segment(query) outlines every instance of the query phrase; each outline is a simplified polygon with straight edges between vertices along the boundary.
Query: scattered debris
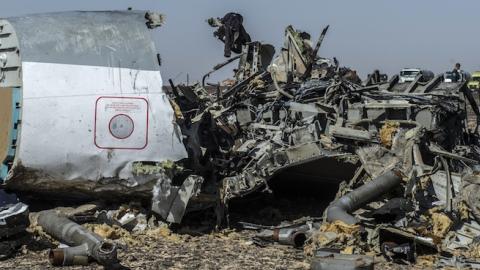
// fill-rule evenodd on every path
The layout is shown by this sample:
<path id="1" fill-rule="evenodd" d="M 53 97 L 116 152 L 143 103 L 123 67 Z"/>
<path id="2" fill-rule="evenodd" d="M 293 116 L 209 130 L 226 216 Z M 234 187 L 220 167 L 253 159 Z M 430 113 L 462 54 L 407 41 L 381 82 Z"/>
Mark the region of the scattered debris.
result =
<path id="1" fill-rule="evenodd" d="M 26 231 L 26 230 L 29 225 L 29 211 L 28 206 L 20 202 L 13 204 L 0 204 L 0 260 L 6 259 L 13 255 L 18 248 L 28 242 L 30 238 Z M 5 199 L 6 194 L 0 189 L 0 198 Z"/>
<path id="2" fill-rule="evenodd" d="M 291 223 L 283 224 L 279 226 L 265 226 L 254 224 L 242 222 L 239 224 L 245 229 L 262 230 L 256 234 L 255 238 L 268 241 L 275 241 L 281 244 L 290 245 L 299 248 L 303 247 L 307 239 L 309 239 L 314 231 L 318 230 L 320 224 L 318 220 L 308 219 L 304 219 Z"/>
<path id="3" fill-rule="evenodd" d="M 294 236 L 299 232 L 309 231 L 309 245 L 304 249 L 311 254 L 323 248 L 333 248 L 348 254 L 362 254 L 375 252 L 394 262 L 415 263 L 418 254 L 441 251 L 442 242 L 460 221 L 458 211 L 471 211 L 457 206 L 476 204 L 475 200 L 465 195 L 466 203 L 460 198 L 462 174 L 473 170 L 478 163 L 478 135 L 468 128 L 466 108 L 469 104 L 478 119 L 479 113 L 477 105 L 464 81 L 452 83 L 423 70 L 403 70 L 401 76 L 394 76 L 388 81 L 376 70 L 363 86 L 360 80 L 352 79 L 353 69 L 340 67 L 337 59 L 330 60 L 316 56 L 329 27 L 323 30 L 315 46 L 311 46 L 310 35 L 288 26 L 285 32 L 285 45 L 280 54 L 266 67 L 258 64 L 261 58 L 251 43 L 245 44 L 246 61 L 240 61 L 235 76 L 237 82 L 225 89 L 208 93 L 204 85 L 174 86 L 178 91 L 172 98 L 179 107 L 182 115 L 180 125 L 192 160 L 203 160 L 194 164 L 194 170 L 207 179 L 203 191 L 210 185 L 219 187 L 221 207 L 217 213 L 229 224 L 229 201 L 260 191 L 271 192 L 270 184 L 279 174 L 298 175 L 318 182 L 342 184 L 338 196 L 325 211 L 325 222 L 315 234 L 304 225 L 291 227 L 259 228 L 258 237 L 298 246 Z M 402 241 L 394 241 L 385 235 L 402 235 Z M 344 232 L 339 229 L 354 225 L 355 231 Z M 396 227 L 398 231 L 386 233 L 388 226 Z M 245 74 L 252 66 L 257 68 Z M 473 192 L 477 185 L 469 187 Z"/>
<path id="4" fill-rule="evenodd" d="M 374 260 L 372 257 L 363 255 L 351 255 L 334 253 L 330 252 L 320 251 L 314 256 L 311 268 L 313 270 L 369 270 L 374 270 Z"/>
<path id="5" fill-rule="evenodd" d="M 195 175 L 190 175 L 179 188 L 171 185 L 171 179 L 167 177 L 160 178 L 153 190 L 152 207 L 152 211 L 160 215 L 167 221 L 173 223 L 180 223 L 183 217 L 189 201 L 191 197 L 198 195 L 200 187 L 203 182 L 203 178 Z"/>
<path id="6" fill-rule="evenodd" d="M 50 210 L 39 213 L 38 223 L 43 229 L 47 233 L 51 235 L 60 241 L 71 247 L 54 249 L 49 251 L 49 259 L 52 264 L 56 266 L 77 265 L 83 265 L 87 264 L 90 258 L 107 267 L 113 267 L 119 263 L 117 259 L 117 248 L 115 244 L 104 240 L 100 235 L 91 232 L 87 229 L 75 223 L 64 217 L 61 217 L 55 210 Z"/>
<path id="7" fill-rule="evenodd" d="M 466 81 L 451 82 L 426 70 L 406 69 L 389 79 L 377 70 L 363 83 L 354 69 L 340 66 L 338 58 L 329 59 L 317 56 L 330 27 L 324 27 L 314 45 L 308 33 L 287 25 L 284 45 L 276 56 L 274 46 L 253 40 L 243 27 L 243 17 L 239 14 L 229 13 L 222 18 L 207 20 L 210 25 L 217 28 L 214 35 L 225 43 L 224 54 L 228 59 L 204 75 L 202 82 L 191 85 L 176 85 L 170 79 L 171 91 L 152 93 L 162 82 L 152 61 L 153 47 L 140 46 L 138 54 L 119 45 L 118 58 L 127 61 L 128 66 L 100 62 L 101 67 L 116 69 L 130 68 L 127 83 L 113 75 L 108 80 L 114 85 L 128 85 L 128 90 L 121 88 L 115 100 L 106 100 L 101 91 L 84 102 L 100 105 L 107 118 L 99 118 L 101 135 L 96 128 L 74 144 L 83 148 L 54 149 L 44 158 L 21 151 L 4 159 L 1 175 L 8 189 L 20 192 L 33 191 L 43 194 L 75 195 L 73 199 L 97 198 L 130 203 L 129 205 L 93 204 L 74 209 L 51 209 L 38 213 L 38 225 L 48 234 L 69 247 L 52 249 L 49 256 L 54 265 L 85 265 L 92 259 L 105 266 L 118 265 L 117 246 L 139 246 L 142 240 L 169 241 L 173 245 L 190 241 L 190 237 L 176 234 L 175 229 L 193 232 L 213 241 L 233 241 L 249 250 L 255 245 L 268 249 L 273 241 L 309 257 L 297 267 L 304 268 L 307 260 L 312 269 L 373 269 L 374 264 L 384 263 L 424 266 L 479 267 L 479 237 L 480 138 L 477 132 L 480 112 Z M 302 218 L 273 225 L 255 224 L 232 219 L 232 204 L 259 195 L 271 196 L 276 193 L 274 186 L 283 178 L 289 180 L 287 189 L 302 188 L 301 181 L 309 181 L 321 190 L 328 185 L 338 187 L 338 192 L 327 201 L 323 217 Z M 8 81 L 0 81 L 0 86 L 18 88 L 23 85 L 24 98 L 34 96 L 32 80 L 38 67 L 30 67 L 28 50 L 43 44 L 40 38 L 23 51 L 23 41 L 36 38 L 22 33 L 26 22 L 13 19 L 2 21 L 18 31 L 19 38 L 12 43 L 26 54 L 18 64 L 24 69 L 9 70 Z M 28 206 L 9 202 L 0 208 L 0 253 L 8 255 L 20 245 L 16 242 L 27 226 Z M 142 34 L 142 43 L 151 44 L 151 40 L 143 37 L 146 26 L 153 28 L 163 23 L 163 16 L 146 12 L 106 13 L 96 18 L 103 24 L 130 22 L 121 32 L 126 43 L 133 26 Z M 42 105 L 37 99 L 24 105 L 21 122 L 15 122 L 9 131 L 16 134 L 19 123 L 24 127 L 18 142 L 35 148 L 32 139 L 44 121 L 35 122 L 32 111 Z M 196 215 L 202 215 L 202 221 L 211 220 L 211 228 L 234 227 L 255 231 L 243 243 L 239 232 L 227 230 L 209 234 L 204 222 L 195 230 L 180 227 Z M 238 60 L 233 78 L 212 86 L 207 82 L 211 74 Z M 33 21 L 72 16 L 79 20 L 87 20 L 89 13 L 70 13 L 35 17 Z M 82 55 L 60 54 L 58 58 L 71 64 L 81 64 Z M 137 126 L 129 121 L 146 120 L 143 133 L 136 134 L 128 141 Z M 136 97 L 125 104 L 124 90 Z M 272 215 L 281 216 L 281 211 L 265 207 Z M 86 23 L 87 30 L 97 33 L 99 29 Z M 19 72 L 23 72 L 23 83 L 14 79 Z M 473 111 L 476 121 L 472 127 L 469 111 Z M 138 61 L 142 67 L 132 66 L 128 59 Z M 67 121 L 84 120 L 61 115 Z M 49 63 L 42 53 L 39 63 Z M 112 39 L 100 41 L 107 48 Z M 85 54 L 90 57 L 90 49 L 82 47 Z M 61 103 L 65 110 L 71 111 L 70 105 Z M 149 126 L 150 117 L 158 124 Z M 71 35 L 60 28 L 60 35 Z M 73 85 L 79 82 L 70 78 Z M 230 58 L 232 51 L 238 55 Z"/>

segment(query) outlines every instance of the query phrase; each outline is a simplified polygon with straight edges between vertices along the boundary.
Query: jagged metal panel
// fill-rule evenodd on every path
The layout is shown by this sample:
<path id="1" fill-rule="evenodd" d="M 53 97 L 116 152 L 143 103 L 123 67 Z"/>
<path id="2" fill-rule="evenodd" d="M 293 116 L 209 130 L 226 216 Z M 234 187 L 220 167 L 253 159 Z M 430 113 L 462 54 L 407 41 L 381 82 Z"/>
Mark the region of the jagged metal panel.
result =
<path id="1" fill-rule="evenodd" d="M 473 220 L 466 222 L 461 222 L 455 226 L 455 232 L 452 236 L 448 237 L 444 240 L 444 243 L 448 249 L 453 250 L 460 248 L 467 248 L 480 234 L 480 224 Z"/>
<path id="2" fill-rule="evenodd" d="M 443 170 L 439 170 L 434 174 L 430 176 L 430 177 L 432 181 L 433 188 L 435 195 L 442 203 L 446 203 L 447 193 L 447 180 L 446 172 Z M 451 173 L 453 191 L 456 195 L 459 192 L 461 184 L 461 178 L 462 180 L 461 174 L 457 173 Z"/>
<path id="3" fill-rule="evenodd" d="M 7 184 L 14 189 L 51 192 L 68 190 L 70 195 L 74 193 L 105 194 L 111 195 L 136 191 L 148 192 L 156 175 L 136 175 L 131 171 L 135 162 L 158 162 L 166 160 L 179 160 L 187 156 L 180 132 L 175 125 L 173 110 L 162 87 L 162 80 L 156 60 L 156 51 L 144 17 L 145 12 L 66 12 L 36 15 L 7 19 L 14 27 L 19 39 L 23 73 L 22 120 L 14 166 L 7 180 Z"/>
<path id="4" fill-rule="evenodd" d="M 15 29 L 19 40 L 22 62 L 35 62 L 94 66 L 117 67 L 144 70 L 159 70 L 155 47 L 150 34 L 146 26 L 145 12 L 137 11 L 119 11 L 93 12 L 76 11 L 72 12 L 47 13 L 14 18 L 9 18 L 8 21 Z"/>

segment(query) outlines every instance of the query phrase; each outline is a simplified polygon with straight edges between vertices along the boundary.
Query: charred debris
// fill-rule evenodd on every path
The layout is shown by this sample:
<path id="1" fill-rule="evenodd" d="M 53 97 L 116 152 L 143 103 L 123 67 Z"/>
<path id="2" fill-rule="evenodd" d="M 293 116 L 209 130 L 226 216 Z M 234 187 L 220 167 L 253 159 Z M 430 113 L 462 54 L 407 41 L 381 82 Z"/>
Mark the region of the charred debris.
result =
<path id="1" fill-rule="evenodd" d="M 49 256 L 53 265 L 87 264 L 91 259 L 108 267 L 118 266 L 117 246 L 95 233 L 91 233 L 78 223 L 98 222 L 118 226 L 133 232 L 153 226 L 152 215 L 169 224 L 181 223 L 185 215 L 207 209 L 215 209 L 217 228 L 234 226 L 257 231 L 254 242 L 263 244 L 274 241 L 304 249 L 312 258 L 311 269 L 369 269 L 373 269 L 375 256 L 382 256 L 389 261 L 406 264 L 414 264 L 419 256 L 435 254 L 437 266 L 480 267 L 480 241 L 480 218 L 478 194 L 480 190 L 480 154 L 477 119 L 480 113 L 473 95 L 464 82 L 445 83 L 441 75 L 432 78 L 419 74 L 413 82 L 400 83 L 398 75 L 388 79 L 377 70 L 363 82 L 353 69 L 341 66 L 338 60 L 320 57 L 321 45 L 330 27 L 325 27 L 314 43 L 309 34 L 287 26 L 283 46 L 277 53 L 272 45 L 253 41 L 242 25 L 243 19 L 239 14 L 229 13 L 223 18 L 210 18 L 207 23 L 216 28 L 215 36 L 225 43 L 226 61 L 217 65 L 195 85 L 176 85 L 170 80 L 169 99 L 188 154 L 188 160 L 134 165 L 135 171 L 160 175 L 152 192 L 150 209 L 138 212 L 127 209 L 113 210 L 96 206 L 83 212 L 70 215 L 48 210 L 39 213 L 35 222 L 48 234 L 71 247 L 50 250 Z M 321 189 L 322 185 L 338 185 L 337 194 L 325 209 L 323 217 L 307 217 L 273 226 L 243 222 L 231 223 L 229 212 L 231 202 L 253 194 L 272 193 L 271 186 L 279 175 L 283 175 L 292 187 L 299 185 L 299 180 L 308 179 Z M 0 205 L 0 254 L 9 254 L 18 246 L 28 224 L 28 207 L 17 200 Z M 238 60 L 232 79 L 216 85 L 208 83 L 209 75 Z M 467 114 L 471 110 L 474 114 L 473 123 Z"/>
<path id="2" fill-rule="evenodd" d="M 299 178 L 308 178 L 320 183 L 335 183 L 339 185 L 337 196 L 326 209 L 323 219 L 315 219 L 273 228 L 243 223 L 243 227 L 262 231 L 257 236 L 297 246 L 309 245 L 311 254 L 340 252 L 350 254 L 382 254 L 388 259 L 396 262 L 413 263 L 419 254 L 438 252 L 446 256 L 440 262 L 448 265 L 461 263 L 462 259 L 471 256 L 466 253 L 477 249 L 477 233 L 480 228 L 476 192 L 480 187 L 479 144 L 477 119 L 479 115 L 478 106 L 465 82 L 445 83 L 441 75 L 432 78 L 420 75 L 412 82 L 400 83 L 397 75 L 388 79 L 377 70 L 363 83 L 354 70 L 339 65 L 339 61 L 318 56 L 322 42 L 328 31 L 328 26 L 324 28 L 317 41 L 313 45 L 309 34 L 287 26 L 283 48 L 275 55 L 273 46 L 255 41 L 245 41 L 237 55 L 216 66 L 204 77 L 202 82 L 194 85 L 175 85 L 171 82 L 171 101 L 189 153 L 190 167 L 207 180 L 201 190 L 217 190 L 222 217 L 228 225 L 228 207 L 231 200 L 256 192 L 271 192 L 269 186 L 278 174 L 286 173 L 293 188 Z M 238 66 L 234 71 L 234 79 L 213 87 L 206 82 L 210 74 L 238 59 Z M 237 25 L 229 25 L 230 19 L 209 19 L 218 32 L 225 33 L 224 46 L 238 46 L 228 38 L 241 30 Z M 471 109 L 474 113 L 473 127 L 466 114 Z M 316 263 L 318 268 L 326 261 Z M 241 16 L 229 14 L 225 17 Z"/>

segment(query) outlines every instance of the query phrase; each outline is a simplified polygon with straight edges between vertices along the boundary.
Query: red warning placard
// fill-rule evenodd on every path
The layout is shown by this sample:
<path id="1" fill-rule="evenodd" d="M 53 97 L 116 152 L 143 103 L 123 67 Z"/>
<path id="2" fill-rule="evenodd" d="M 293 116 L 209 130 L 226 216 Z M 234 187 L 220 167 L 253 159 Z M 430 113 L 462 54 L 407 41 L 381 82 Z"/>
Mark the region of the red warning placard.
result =
<path id="1" fill-rule="evenodd" d="M 95 109 L 95 120 L 94 143 L 98 148 L 107 149 L 130 149 L 137 150 L 144 149 L 148 144 L 148 115 L 149 109 L 148 102 L 145 98 L 129 97 L 99 97 L 96 102 Z"/>

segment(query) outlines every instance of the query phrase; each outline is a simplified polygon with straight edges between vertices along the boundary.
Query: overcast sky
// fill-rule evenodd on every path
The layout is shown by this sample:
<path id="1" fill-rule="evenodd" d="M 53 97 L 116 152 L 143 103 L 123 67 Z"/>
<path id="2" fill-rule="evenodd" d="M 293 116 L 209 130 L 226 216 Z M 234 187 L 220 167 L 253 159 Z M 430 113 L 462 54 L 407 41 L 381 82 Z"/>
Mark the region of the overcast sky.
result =
<path id="1" fill-rule="evenodd" d="M 460 62 L 466 71 L 480 70 L 480 41 L 477 20 L 480 9 L 480 1 L 408 0 L 396 1 L 374 0 L 334 0 L 330 1 L 312 0 L 183 0 L 85 0 L 77 1 L 55 0 L 15 0 L 4 1 L 0 13 L 0 17 L 10 17 L 26 14 L 70 10 L 124 10 L 130 7 L 141 10 L 151 10 L 158 11 L 166 15 L 166 25 L 153 31 L 157 49 L 162 56 L 163 64 L 161 68 L 164 79 L 174 78 L 177 83 L 185 80 L 187 72 L 191 79 L 198 79 L 212 67 L 223 60 L 223 44 L 213 37 L 213 29 L 204 21 L 210 17 L 221 17 L 226 13 L 231 11 L 241 13 L 244 17 L 244 24 L 252 39 L 275 45 L 277 52 L 283 42 L 284 29 L 288 24 L 311 33 L 315 41 L 324 25 L 330 24 L 330 29 L 319 55 L 325 57 L 337 57 L 342 65 L 354 68 L 363 76 L 377 68 L 391 75 L 398 72 L 402 67 L 419 67 L 439 73 L 452 69 L 455 62 Z M 231 73 L 224 72 L 212 78 L 214 82 Z"/>

